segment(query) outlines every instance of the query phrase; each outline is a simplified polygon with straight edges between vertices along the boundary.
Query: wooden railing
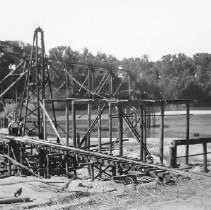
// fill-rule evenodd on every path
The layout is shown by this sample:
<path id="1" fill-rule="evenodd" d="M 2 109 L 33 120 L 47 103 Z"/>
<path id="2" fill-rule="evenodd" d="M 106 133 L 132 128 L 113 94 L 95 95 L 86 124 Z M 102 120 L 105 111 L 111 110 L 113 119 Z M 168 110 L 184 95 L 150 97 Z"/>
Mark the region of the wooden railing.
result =
<path id="1" fill-rule="evenodd" d="M 207 165 L 207 154 L 211 154 L 211 152 L 207 152 L 207 144 L 210 143 L 211 143 L 211 138 L 199 138 L 197 139 L 176 140 L 173 140 L 170 149 L 170 167 L 172 168 L 176 168 L 177 166 L 177 160 L 178 158 L 182 158 L 184 157 L 186 160 L 186 164 L 188 164 L 187 159 L 188 161 L 188 157 L 192 156 L 196 156 L 203 155 L 203 170 L 204 172 L 208 172 Z M 190 149 L 189 146 L 190 145 L 195 145 L 197 144 L 201 144 L 203 148 L 203 152 L 202 153 L 192 154 L 190 156 L 189 152 L 186 151 L 186 154 L 184 156 L 177 156 L 177 147 L 181 145 L 185 145 L 186 147 L 186 148 Z"/>

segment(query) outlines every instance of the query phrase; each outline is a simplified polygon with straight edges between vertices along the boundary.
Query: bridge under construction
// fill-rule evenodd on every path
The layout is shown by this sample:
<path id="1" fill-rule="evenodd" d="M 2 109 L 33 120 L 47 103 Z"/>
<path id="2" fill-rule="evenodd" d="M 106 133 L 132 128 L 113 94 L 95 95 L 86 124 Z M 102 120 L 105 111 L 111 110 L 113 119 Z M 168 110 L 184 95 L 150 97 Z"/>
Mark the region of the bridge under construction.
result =
<path id="1" fill-rule="evenodd" d="M 182 174 L 179 170 L 170 169 L 164 165 L 164 107 L 169 104 L 184 104 L 186 108 L 186 140 L 189 140 L 189 132 L 190 104 L 194 102 L 190 100 L 149 100 L 141 98 L 141 87 L 130 72 L 121 68 L 115 69 L 110 65 L 92 65 L 85 62 L 72 62 L 69 69 L 55 54 L 53 63 L 45 54 L 44 32 L 41 28 L 37 28 L 34 33 L 31 54 L 23 58 L 18 66 L 14 69 L 0 81 L 0 85 L 6 87 L 1 89 L 0 100 L 18 85 L 23 84 L 22 96 L 16 99 L 18 107 L 13 120 L 9 125 L 9 135 L 0 135 L 0 155 L 2 160 L 0 164 L 0 174 L 14 175 L 18 173 L 48 178 L 55 175 L 73 176 L 77 179 L 77 170 L 85 166 L 88 170 L 91 180 L 100 179 L 112 179 L 117 181 L 138 183 L 140 177 L 155 177 L 166 183 L 175 181 L 175 176 Z M 160 110 L 160 128 L 159 155 L 160 164 L 154 164 L 153 157 L 148 148 L 146 138 L 147 128 L 151 123 L 154 116 L 153 107 L 157 106 Z M 124 150 L 125 142 L 128 141 L 125 131 L 129 131 L 139 146 L 139 152 L 136 158 L 125 157 Z M 65 75 L 65 83 L 58 87 L 53 84 L 51 74 L 57 68 Z M 64 125 L 61 125 L 55 105 L 59 103 L 63 104 L 65 111 Z M 84 111 L 83 115 L 87 128 L 85 132 L 80 132 L 78 116 L 82 106 Z M 55 98 L 54 94 L 61 86 L 66 87 L 66 98 Z M 104 135 L 107 140 L 102 139 L 102 130 L 103 116 L 106 116 L 106 127 Z M 92 135 L 95 131 L 97 137 L 93 142 Z M 188 144 L 186 144 L 186 155 L 188 158 Z M 96 81 L 97 75 L 101 75 L 100 80 Z M 79 79 L 75 74 L 84 75 Z"/>

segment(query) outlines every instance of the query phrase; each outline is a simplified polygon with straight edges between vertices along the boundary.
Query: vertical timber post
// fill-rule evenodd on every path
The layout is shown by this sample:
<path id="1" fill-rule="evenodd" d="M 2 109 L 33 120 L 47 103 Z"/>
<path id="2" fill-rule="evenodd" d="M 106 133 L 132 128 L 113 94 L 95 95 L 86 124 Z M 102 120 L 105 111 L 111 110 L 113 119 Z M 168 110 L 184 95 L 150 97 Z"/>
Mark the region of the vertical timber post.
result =
<path id="1" fill-rule="evenodd" d="M 44 140 L 47 140 L 47 122 L 45 113 L 43 110 L 43 132 Z M 44 109 L 46 109 L 46 102 L 44 99 L 43 102 Z"/>
<path id="2" fill-rule="evenodd" d="M 12 161 L 8 160 L 8 171 L 10 177 L 11 175 L 11 162 Z M 10 157 L 11 143 L 10 141 L 8 144 L 8 156 Z"/>
<path id="3" fill-rule="evenodd" d="M 128 76 L 128 90 L 129 96 L 129 100 L 131 100 L 131 79 L 129 75 Z"/>
<path id="4" fill-rule="evenodd" d="M 170 146 L 169 159 L 170 157 L 169 163 L 170 161 L 170 168 L 176 168 L 177 166 L 177 146 Z"/>
<path id="5" fill-rule="evenodd" d="M 123 111 L 122 104 L 117 104 L 118 112 L 118 119 L 119 123 L 118 127 L 119 125 L 118 131 L 119 129 L 119 155 L 120 157 L 123 156 Z"/>
<path id="6" fill-rule="evenodd" d="M 66 115 L 66 146 L 69 146 L 69 101 L 67 100 L 65 101 Z"/>
<path id="7" fill-rule="evenodd" d="M 140 159 L 142 162 L 143 158 L 143 145 L 144 131 L 144 118 L 143 105 L 140 106 L 141 111 L 140 115 L 141 114 L 140 118 L 141 116 L 140 129 L 141 127 L 141 132 L 140 147 Z"/>
<path id="8" fill-rule="evenodd" d="M 46 170 L 46 178 L 49 179 L 50 177 L 50 156 L 48 153 L 46 156 L 47 167 Z"/>
<path id="9" fill-rule="evenodd" d="M 101 139 L 101 115 L 100 115 L 101 111 L 101 105 L 98 105 L 98 113 L 100 116 L 99 116 L 98 127 L 98 151 L 101 152 L 101 145 L 102 147 L 101 142 L 102 144 Z"/>
<path id="10" fill-rule="evenodd" d="M 94 182 L 94 177 L 95 179 L 94 172 L 94 166 L 93 162 L 90 166 L 90 168 L 91 174 L 90 172 L 91 178 L 91 182 Z"/>
<path id="11" fill-rule="evenodd" d="M 189 103 L 186 103 L 186 140 L 190 139 L 189 138 L 189 134 L 190 120 L 190 107 Z M 185 153 L 185 162 L 188 166 L 189 160 L 189 146 L 187 143 Z"/>
<path id="12" fill-rule="evenodd" d="M 109 152 L 111 156 L 112 154 L 112 105 L 109 101 L 109 138 L 110 142 L 109 147 Z"/>
<path id="13" fill-rule="evenodd" d="M 147 135 L 146 120 L 146 108 L 144 108 L 143 111 L 143 127 L 144 125 L 143 129 L 144 133 L 143 131 L 143 146 L 144 144 L 143 151 L 143 161 L 146 161 L 146 147 L 147 141 L 146 143 Z"/>
<path id="14" fill-rule="evenodd" d="M 88 90 L 91 91 L 92 91 L 92 71 L 90 66 L 89 65 L 88 72 Z M 91 124 L 91 106 L 90 102 L 88 102 L 87 108 L 88 116 L 87 127 L 89 130 L 89 128 Z M 90 134 L 88 134 L 86 140 L 86 146 L 88 149 L 89 151 L 90 141 Z M 89 94 L 89 99 L 93 98 L 92 97 L 91 93 L 89 91 L 88 96 Z"/>
<path id="15" fill-rule="evenodd" d="M 108 115 L 109 113 L 109 142 L 110 140 L 109 149 L 109 154 L 112 155 L 112 105 L 109 101 L 108 105 L 109 111 Z M 113 77 L 111 73 L 110 75 L 110 95 L 112 99 L 113 96 Z"/>
<path id="16" fill-rule="evenodd" d="M 10 177 L 11 175 L 11 162 L 12 161 L 8 160 L 8 171 Z M 9 144 L 8 142 L 7 147 L 8 150 L 7 155 L 10 157 L 11 144 L 9 140 Z"/>
<path id="17" fill-rule="evenodd" d="M 203 172 L 206 172 L 204 173 L 208 172 L 207 167 L 207 143 L 203 143 Z"/>
<path id="18" fill-rule="evenodd" d="M 110 75 L 110 93 L 111 99 L 113 96 L 113 77 L 114 76 Z"/>
<path id="19" fill-rule="evenodd" d="M 92 105 L 89 101 L 88 106 L 88 123 L 87 128 L 89 129 L 91 125 L 91 117 Z M 88 134 L 87 137 L 87 143 L 86 148 L 87 146 L 89 150 L 90 144 L 90 134 Z"/>
<path id="20" fill-rule="evenodd" d="M 76 102 L 72 101 L 72 134 L 73 142 L 73 146 L 76 147 L 76 116 L 75 103 Z"/>
<path id="21" fill-rule="evenodd" d="M 21 144 L 19 144 L 20 158 L 20 164 L 24 165 L 23 164 L 23 145 Z M 19 169 L 21 174 L 22 174 L 22 170 L 23 171 L 21 167 L 20 169 Z"/>
<path id="22" fill-rule="evenodd" d="M 69 168 L 70 162 L 69 157 L 69 153 L 70 152 L 66 151 L 65 164 L 66 170 L 66 174 L 68 178 L 69 176 Z"/>
<path id="23" fill-rule="evenodd" d="M 163 152 L 164 142 L 164 106 L 163 102 L 161 102 L 160 107 L 161 116 L 160 117 L 160 149 L 159 147 L 160 151 L 160 163 L 163 164 L 163 154 L 164 150 Z"/>

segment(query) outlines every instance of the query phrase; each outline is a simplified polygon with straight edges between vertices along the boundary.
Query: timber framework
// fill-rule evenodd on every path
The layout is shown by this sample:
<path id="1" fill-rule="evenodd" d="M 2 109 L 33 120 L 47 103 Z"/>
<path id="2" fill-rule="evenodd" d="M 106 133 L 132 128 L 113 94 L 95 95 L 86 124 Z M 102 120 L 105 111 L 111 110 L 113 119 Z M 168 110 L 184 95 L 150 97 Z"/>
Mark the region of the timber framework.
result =
<path id="1" fill-rule="evenodd" d="M 22 82 L 24 85 L 21 96 L 16 98 L 18 105 L 18 110 L 9 126 L 9 135 L 1 135 L 0 150 L 1 156 L 4 160 L 0 166 L 0 173 L 12 175 L 19 173 L 38 176 L 49 177 L 53 175 L 64 175 L 77 177 L 77 170 L 83 167 L 87 167 L 91 179 L 111 178 L 117 181 L 132 182 L 137 183 L 140 177 L 156 177 L 165 182 L 173 181 L 172 171 L 163 165 L 164 143 L 164 109 L 166 104 L 186 104 L 186 140 L 189 140 L 189 132 L 190 104 L 194 102 L 190 100 L 153 100 L 141 99 L 142 92 L 141 87 L 131 73 L 124 69 L 116 69 L 109 64 L 96 66 L 83 62 L 71 63 L 68 67 L 55 55 L 53 61 L 48 59 L 45 53 L 44 34 L 42 28 L 37 28 L 34 33 L 31 54 L 23 59 L 20 64 L 0 81 L 1 87 L 0 98 L 2 102 L 6 95 Z M 147 127 L 151 125 L 154 116 L 153 107 L 157 106 L 160 110 L 160 134 L 159 151 L 160 165 L 154 165 L 153 156 L 150 152 L 147 145 Z M 140 147 L 136 158 L 125 157 L 124 151 L 125 143 L 129 140 L 126 135 L 129 131 Z M 57 71 L 59 68 L 65 77 L 65 82 L 59 87 L 52 83 L 51 71 Z M 63 125 L 58 117 L 56 107 L 60 102 L 65 108 L 65 117 Z M 55 98 L 53 94 L 62 88 L 66 87 L 66 98 Z M 86 123 L 86 128 L 83 132 L 79 129 L 81 121 L 80 116 Z M 188 156 L 188 145 L 185 152 Z M 176 175 L 181 173 L 173 170 Z M 92 139 L 95 132 L 95 140 Z M 175 163 L 170 166 L 175 167 Z"/>

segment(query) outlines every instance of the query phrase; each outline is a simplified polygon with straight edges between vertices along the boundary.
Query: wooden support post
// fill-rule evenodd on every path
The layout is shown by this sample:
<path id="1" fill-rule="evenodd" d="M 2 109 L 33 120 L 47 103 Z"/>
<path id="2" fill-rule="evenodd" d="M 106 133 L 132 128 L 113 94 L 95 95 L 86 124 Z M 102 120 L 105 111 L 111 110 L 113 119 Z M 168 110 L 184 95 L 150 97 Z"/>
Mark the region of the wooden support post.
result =
<path id="1" fill-rule="evenodd" d="M 67 150 L 66 155 L 66 159 L 65 157 L 66 163 L 65 161 L 66 170 L 66 174 L 68 178 L 69 175 L 69 164 L 70 166 L 69 154 Z"/>
<path id="2" fill-rule="evenodd" d="M 46 169 L 46 178 L 49 179 L 50 179 L 50 155 L 47 154 L 46 157 L 47 166 Z"/>
<path id="3" fill-rule="evenodd" d="M 147 140 L 147 134 L 146 119 L 146 109 L 144 109 L 143 116 L 144 121 L 143 126 L 144 126 L 143 129 L 144 130 L 143 135 L 144 133 L 143 139 L 143 143 L 145 146 L 146 148 L 147 143 L 146 138 Z M 146 161 L 146 150 L 147 149 L 143 148 L 143 161 Z"/>
<path id="4" fill-rule="evenodd" d="M 8 171 L 10 177 L 11 175 L 11 162 L 12 161 L 8 160 Z M 8 156 L 10 157 L 11 143 L 10 142 L 7 144 L 8 148 Z"/>
<path id="5" fill-rule="evenodd" d="M 123 109 L 121 104 L 119 104 L 117 105 L 118 111 L 118 119 L 119 123 L 118 127 L 119 125 L 118 131 L 119 129 L 119 155 L 120 157 L 123 156 Z"/>
<path id="6" fill-rule="evenodd" d="M 169 155 L 170 160 L 169 161 L 171 169 L 172 168 L 176 168 L 177 166 L 177 146 L 170 146 L 170 150 Z"/>
<path id="7" fill-rule="evenodd" d="M 87 124 L 88 129 L 89 129 L 92 123 L 91 121 L 91 117 L 92 105 L 91 103 L 88 103 L 88 123 L 87 121 L 88 125 Z M 90 134 L 88 134 L 87 137 L 87 141 L 86 146 L 89 147 L 90 145 Z M 89 148 L 88 149 L 89 151 Z"/>
<path id="8" fill-rule="evenodd" d="M 23 145 L 21 143 L 19 149 L 20 147 L 20 164 L 24 165 L 23 164 Z M 23 171 L 22 168 L 20 168 L 20 172 L 22 175 Z"/>
<path id="9" fill-rule="evenodd" d="M 109 154 L 112 155 L 112 105 L 113 104 L 109 103 L 109 138 L 110 142 L 109 147 Z"/>
<path id="10" fill-rule="evenodd" d="M 203 143 L 203 172 L 206 172 L 204 173 L 208 172 L 207 165 L 207 143 Z"/>
<path id="11" fill-rule="evenodd" d="M 102 176 L 102 164 L 100 163 L 98 164 L 99 172 L 99 176 L 98 176 L 101 180 Z"/>
<path id="12" fill-rule="evenodd" d="M 144 114 L 143 107 L 141 104 L 140 110 L 141 108 L 141 113 L 139 114 L 141 114 L 140 118 L 141 116 L 140 126 L 141 132 L 140 147 L 140 159 L 142 162 L 143 158 L 143 145 L 144 131 Z"/>
<path id="13" fill-rule="evenodd" d="M 98 151 L 101 152 L 101 148 L 102 146 L 101 143 L 102 145 L 101 138 L 101 115 L 98 122 Z M 101 105 L 99 105 L 98 108 L 98 114 L 102 113 L 101 112 Z"/>
<path id="14" fill-rule="evenodd" d="M 88 90 L 91 91 L 92 91 L 92 72 L 91 68 L 93 67 L 89 66 L 88 71 Z M 87 110 L 88 115 L 87 124 L 87 129 L 89 129 L 91 125 L 91 107 L 92 109 L 91 103 L 88 103 Z M 89 151 L 90 141 L 90 134 L 88 134 L 86 140 L 85 145 Z M 93 98 L 92 97 L 91 93 L 87 94 L 89 95 L 89 98 Z"/>
<path id="15" fill-rule="evenodd" d="M 80 134 L 78 132 L 76 135 L 76 146 L 77 148 L 80 144 Z"/>
<path id="16" fill-rule="evenodd" d="M 190 106 L 188 102 L 186 105 L 186 140 L 190 139 L 189 138 L 189 134 L 190 120 Z M 185 162 L 188 166 L 189 160 L 189 146 L 188 144 L 186 145 L 185 156 L 186 156 L 185 158 Z"/>
<path id="17" fill-rule="evenodd" d="M 135 127 L 136 129 L 138 124 L 137 121 L 138 123 L 137 111 L 135 113 L 134 119 L 135 117 L 134 122 Z"/>
<path id="18" fill-rule="evenodd" d="M 45 113 L 43 110 L 43 132 L 44 140 L 47 140 L 47 122 Z M 46 103 L 44 99 L 43 101 L 43 105 L 46 110 Z"/>
<path id="19" fill-rule="evenodd" d="M 91 180 L 93 183 L 94 179 L 94 164 L 92 164 L 90 165 L 91 175 L 90 173 L 91 177 Z"/>
<path id="20" fill-rule="evenodd" d="M 69 96 L 73 94 L 73 91 L 74 90 L 71 91 L 70 88 L 70 79 L 68 73 L 66 73 L 66 98 L 71 97 Z M 73 74 L 73 70 L 72 69 L 70 70 L 71 74 Z M 73 81 L 71 81 L 72 85 L 73 88 Z M 71 94 L 70 92 L 71 92 L 72 92 Z"/>
<path id="21" fill-rule="evenodd" d="M 76 172 L 77 166 L 77 158 L 75 154 L 73 157 L 72 155 L 70 160 L 69 160 L 73 167 L 74 178 L 78 177 L 77 176 L 77 170 Z"/>
<path id="22" fill-rule="evenodd" d="M 162 102 L 160 105 L 161 116 L 160 117 L 160 149 L 159 147 L 160 151 L 160 163 L 163 164 L 163 155 L 164 149 L 163 151 L 164 145 L 164 105 Z"/>
<path id="23" fill-rule="evenodd" d="M 65 105 L 66 111 L 66 146 L 69 146 L 69 103 L 67 100 Z"/>
<path id="24" fill-rule="evenodd" d="M 76 102 L 72 101 L 72 134 L 73 142 L 73 146 L 76 147 L 76 116 L 75 103 Z"/>
<path id="25" fill-rule="evenodd" d="M 111 167 L 112 176 L 116 176 L 116 167 L 117 166 L 113 165 Z"/>
<path id="26" fill-rule="evenodd" d="M 128 76 L 128 90 L 129 96 L 129 100 L 131 100 L 131 79 L 129 75 Z"/>
<path id="27" fill-rule="evenodd" d="M 110 92 L 112 98 L 113 96 L 113 77 L 114 76 L 110 75 Z"/>
<path id="28" fill-rule="evenodd" d="M 42 160 L 41 150 L 38 145 L 38 176 L 41 176 Z"/>
<path id="29" fill-rule="evenodd" d="M 91 74 L 91 81 L 92 79 L 91 90 L 94 91 L 95 89 L 95 75 L 94 70 L 92 67 Z"/>

